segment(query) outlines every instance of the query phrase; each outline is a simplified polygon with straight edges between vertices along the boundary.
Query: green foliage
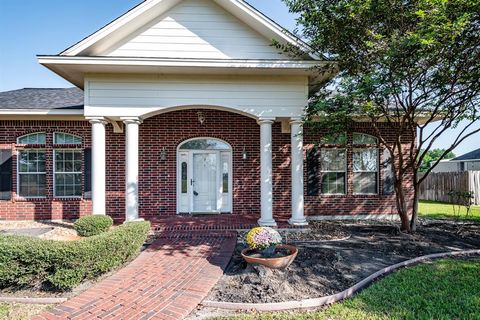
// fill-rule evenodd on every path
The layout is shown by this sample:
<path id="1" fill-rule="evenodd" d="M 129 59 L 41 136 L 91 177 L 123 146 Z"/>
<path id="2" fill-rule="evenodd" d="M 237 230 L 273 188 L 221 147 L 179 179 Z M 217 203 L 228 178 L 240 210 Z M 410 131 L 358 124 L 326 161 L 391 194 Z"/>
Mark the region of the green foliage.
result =
<path id="1" fill-rule="evenodd" d="M 402 230 L 411 231 L 415 225 L 416 211 L 407 212 L 416 205 L 409 201 L 400 185 L 413 172 L 417 173 L 424 156 L 441 137 L 452 133 L 448 131 L 462 123 L 465 129 L 457 132 L 453 144 L 445 146 L 446 154 L 467 138 L 480 131 L 480 127 L 474 125 L 480 120 L 480 39 L 480 0 L 420 0 L 416 1 L 388 0 L 283 0 L 297 16 L 303 38 L 307 39 L 313 51 L 320 54 L 330 62 L 331 72 L 338 70 L 337 76 L 331 80 L 330 84 L 311 98 L 307 111 L 307 125 L 312 128 L 319 128 L 324 132 L 336 133 L 348 131 L 353 121 L 370 121 L 380 144 L 400 161 L 392 163 L 396 184 L 397 208 L 402 221 Z M 415 188 L 426 176 L 414 180 Z M 409 226 L 408 219 L 409 213 L 413 217 Z"/>
<path id="2" fill-rule="evenodd" d="M 433 149 L 426 152 L 423 150 L 421 151 L 426 153 L 425 154 L 419 168 L 420 173 L 421 172 L 426 172 L 432 165 L 433 164 L 440 160 L 443 160 L 455 158 L 455 155 L 452 151 L 448 152 L 444 149 Z M 447 152 L 445 156 L 441 156 L 446 152 Z"/>
<path id="3" fill-rule="evenodd" d="M 108 231 L 113 224 L 113 221 L 111 217 L 106 215 L 93 215 L 89 216 L 85 216 L 79 219 L 74 223 L 74 227 L 77 232 L 78 236 L 88 237 L 96 235 Z"/>
<path id="4" fill-rule="evenodd" d="M 86 279 L 91 279 L 110 271 L 136 256 L 146 239 L 151 225 L 147 222 L 132 222 L 120 226 L 109 232 L 76 241 L 65 242 L 18 236 L 0 236 L 0 288 L 13 287 L 42 287 L 57 290 L 70 290 Z"/>
<path id="5" fill-rule="evenodd" d="M 477 296 L 480 291 L 480 283 L 477 279 L 480 275 L 480 259 L 463 261 L 445 260 L 401 270 L 377 282 L 353 298 L 334 305 L 323 311 L 306 313 L 302 312 L 261 314 L 232 317 L 227 319 L 255 319 L 282 320 L 299 319 L 332 320 L 347 320 L 368 319 L 372 320 L 407 319 L 479 319 L 480 301 Z"/>

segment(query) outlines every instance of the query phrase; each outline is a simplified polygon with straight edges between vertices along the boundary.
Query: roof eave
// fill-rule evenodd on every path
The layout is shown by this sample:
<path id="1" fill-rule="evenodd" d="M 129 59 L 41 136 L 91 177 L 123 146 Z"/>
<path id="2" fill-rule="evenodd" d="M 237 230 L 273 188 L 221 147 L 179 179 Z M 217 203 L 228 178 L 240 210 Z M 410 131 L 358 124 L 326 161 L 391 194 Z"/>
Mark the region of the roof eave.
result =
<path id="1" fill-rule="evenodd" d="M 83 88 L 85 75 L 90 73 L 119 74 L 208 74 L 253 74 L 290 75 L 305 75 L 312 79 L 311 86 L 316 86 L 320 83 L 327 81 L 333 74 L 319 74 L 319 67 L 331 62 L 307 60 L 252 60 L 230 59 L 189 59 L 155 58 L 113 57 L 77 57 L 55 56 L 38 56 L 38 62 L 80 88 Z"/>

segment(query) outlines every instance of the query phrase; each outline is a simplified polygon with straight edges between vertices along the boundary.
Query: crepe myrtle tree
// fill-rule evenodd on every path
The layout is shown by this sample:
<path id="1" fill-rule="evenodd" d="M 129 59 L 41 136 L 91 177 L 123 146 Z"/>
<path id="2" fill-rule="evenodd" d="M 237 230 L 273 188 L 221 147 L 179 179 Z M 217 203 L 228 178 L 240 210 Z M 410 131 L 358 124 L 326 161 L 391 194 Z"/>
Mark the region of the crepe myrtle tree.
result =
<path id="1" fill-rule="evenodd" d="M 354 120 L 371 121 L 382 148 L 387 149 L 394 160 L 392 166 L 397 209 L 401 220 L 401 229 L 406 232 L 415 232 L 418 207 L 418 187 L 439 161 L 467 138 L 479 132 L 480 106 L 480 1 L 476 0 L 283 0 L 293 13 L 297 14 L 300 36 L 309 41 L 312 51 L 330 62 L 322 66 L 322 72 L 338 72 L 329 85 L 312 98 L 307 108 L 306 124 L 316 128 L 328 129 L 332 132 L 344 132 Z M 443 153 L 420 178 L 417 173 L 424 159 L 435 143 L 443 136 L 452 134 L 452 129 L 459 126 L 451 145 L 445 145 Z M 403 182 L 413 174 L 413 197 L 408 197 Z M 283 50 L 293 52 L 287 45 Z M 389 130 L 379 130 L 386 125 Z"/>

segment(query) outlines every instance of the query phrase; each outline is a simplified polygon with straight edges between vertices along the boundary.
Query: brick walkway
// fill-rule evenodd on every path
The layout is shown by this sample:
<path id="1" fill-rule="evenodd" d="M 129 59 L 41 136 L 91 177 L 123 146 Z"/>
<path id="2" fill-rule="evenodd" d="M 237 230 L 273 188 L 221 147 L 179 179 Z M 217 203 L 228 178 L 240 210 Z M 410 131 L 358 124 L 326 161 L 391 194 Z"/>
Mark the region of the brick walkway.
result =
<path id="1" fill-rule="evenodd" d="M 118 272 L 77 296 L 51 310 L 32 319 L 176 319 L 181 319 L 188 315 L 204 298 L 222 275 L 224 269 L 228 263 L 236 243 L 236 233 L 224 231 L 198 232 L 167 232 L 167 236 L 163 236 L 157 240 L 136 259 Z"/>

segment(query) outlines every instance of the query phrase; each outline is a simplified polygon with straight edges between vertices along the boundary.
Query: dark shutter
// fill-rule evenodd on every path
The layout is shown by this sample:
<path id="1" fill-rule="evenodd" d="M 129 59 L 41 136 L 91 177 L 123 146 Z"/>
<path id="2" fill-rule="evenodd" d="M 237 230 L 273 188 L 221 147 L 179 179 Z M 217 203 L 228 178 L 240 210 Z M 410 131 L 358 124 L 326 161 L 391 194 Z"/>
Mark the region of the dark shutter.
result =
<path id="1" fill-rule="evenodd" d="M 92 172 L 91 168 L 92 158 L 92 152 L 90 148 L 88 148 L 84 150 L 84 198 L 91 198 L 92 180 Z"/>
<path id="2" fill-rule="evenodd" d="M 0 152 L 0 200 L 11 200 L 12 182 L 12 149 L 1 149 Z"/>
<path id="3" fill-rule="evenodd" d="M 319 178 L 318 174 L 319 166 L 319 153 L 317 148 L 311 148 L 307 153 L 307 196 L 317 196 L 319 193 Z"/>
<path id="4" fill-rule="evenodd" d="M 390 195 L 394 194 L 394 186 L 395 178 L 393 170 L 391 153 L 386 149 L 383 152 L 383 194 L 386 195 Z"/>

